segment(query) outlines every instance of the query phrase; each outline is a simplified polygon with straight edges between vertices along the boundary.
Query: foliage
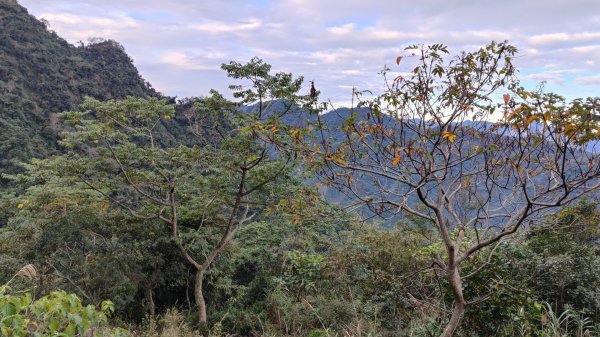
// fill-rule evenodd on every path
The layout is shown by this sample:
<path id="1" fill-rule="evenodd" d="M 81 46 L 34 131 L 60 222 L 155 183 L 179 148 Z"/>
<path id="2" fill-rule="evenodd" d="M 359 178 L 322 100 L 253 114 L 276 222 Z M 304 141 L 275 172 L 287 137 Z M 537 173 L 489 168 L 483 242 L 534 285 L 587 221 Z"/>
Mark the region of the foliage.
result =
<path id="1" fill-rule="evenodd" d="M 98 39 L 92 43 L 78 47 L 69 44 L 47 28 L 45 23 L 37 20 L 15 1 L 1 1 L 0 6 L 0 79 L 0 145 L 0 171 L 4 173 L 17 171 L 18 163 L 34 158 L 42 158 L 57 152 L 57 138 L 60 127 L 56 113 L 73 108 L 82 101 L 85 96 L 90 96 L 104 100 L 112 98 L 123 98 L 130 95 L 144 97 L 157 94 L 139 74 L 121 45 L 114 41 Z M 0 180 L 0 184 L 4 185 L 6 181 Z"/>
<path id="2" fill-rule="evenodd" d="M 70 223 L 75 216 L 76 227 L 84 223 L 79 212 L 92 214 L 101 226 L 116 219 L 136 225 L 152 225 L 151 231 L 137 227 L 143 234 L 135 244 L 145 244 L 157 241 L 171 245 L 168 255 L 178 251 L 184 261 L 195 269 L 194 295 L 201 322 L 206 320 L 206 309 L 203 294 L 204 275 L 231 241 L 237 230 L 277 201 L 283 189 L 276 183 L 289 179 L 290 158 L 270 158 L 268 146 L 243 129 L 248 122 L 246 115 L 239 112 L 233 104 L 214 91 L 212 96 L 194 102 L 195 121 L 211 120 L 220 137 L 219 143 L 207 142 L 204 134 L 194 133 L 199 141 L 189 146 L 189 139 L 171 140 L 160 137 L 162 123 L 167 123 L 175 116 L 176 110 L 164 100 L 152 98 L 146 100 L 133 98 L 103 102 L 87 97 L 78 111 L 63 113 L 67 128 L 60 143 L 67 149 L 67 154 L 49 159 L 35 161 L 26 174 L 8 176 L 12 180 L 30 185 L 22 198 L 36 201 L 36 207 L 24 208 L 22 202 L 16 205 L 21 214 L 10 221 L 17 228 L 20 215 L 25 219 L 38 218 L 39 223 L 28 221 L 25 227 L 43 232 L 59 223 Z M 59 226 L 75 246 L 44 247 L 57 254 L 45 257 L 45 264 L 58 276 L 66 280 L 91 301 L 100 296 L 123 296 L 121 305 L 131 302 L 140 287 L 144 291 L 150 312 L 154 315 L 153 292 L 164 278 L 153 261 L 161 261 L 165 254 L 153 254 L 143 246 L 138 249 L 140 260 L 118 257 L 120 248 L 131 249 L 128 243 L 115 238 L 115 234 L 126 235 L 127 230 L 105 227 L 115 240 L 102 240 L 105 234 L 88 226 L 76 241 L 67 226 Z M 107 270 L 107 276 L 86 274 L 97 264 L 123 265 L 115 271 Z M 116 281 L 112 285 L 126 287 L 116 290 L 91 282 L 105 278 Z M 100 288 L 113 293 L 96 293 Z M 55 242 L 61 236 L 44 240 Z M 82 270 L 77 272 L 70 266 L 77 266 Z M 154 260 L 145 260 L 145 256 L 152 256 Z M 49 215 L 55 219 L 48 224 Z M 50 199 L 45 204 L 41 198 Z M 92 254 L 97 258 L 89 259 Z"/>
<path id="3" fill-rule="evenodd" d="M 284 276 L 285 287 L 299 298 L 305 293 L 316 290 L 316 281 L 320 279 L 320 275 L 324 267 L 324 260 L 323 256 L 312 254 L 308 254 L 300 252 L 290 252 L 288 255 L 287 270 Z"/>
<path id="4" fill-rule="evenodd" d="M 131 327 L 131 335 L 137 337 L 168 337 L 172 336 L 187 337 L 192 337 L 199 336 L 199 332 L 192 329 L 187 322 L 184 315 L 176 310 L 169 310 L 160 317 L 150 317 L 141 327 Z"/>
<path id="5" fill-rule="evenodd" d="M 0 278 L 17 290 L 26 286 L 11 273 L 19 266 L 35 263 L 38 275 L 29 279 L 40 299 L 26 292 L 0 292 L 1 334 L 69 335 L 120 334 L 106 323 L 110 313 L 134 336 L 431 336 L 454 333 L 458 336 L 589 336 L 599 324 L 598 211 L 594 202 L 584 202 L 550 215 L 550 211 L 594 189 L 599 163 L 588 142 L 597 139 L 597 121 L 588 115 L 598 101 L 591 99 L 568 102 L 559 96 L 520 89 L 511 60 L 517 51 L 506 43 L 497 43 L 448 59 L 445 45 L 413 46 L 396 63 L 410 65 L 410 75 L 387 80 L 388 90 L 370 101 L 354 90 L 360 106 L 321 115 L 316 92 L 300 96 L 304 79 L 285 73 L 271 73 L 271 66 L 256 57 L 245 64 L 233 62 L 222 66 L 229 76 L 242 84 L 230 86 L 239 102 L 233 103 L 214 90 L 208 97 L 183 99 L 177 104 L 157 97 L 139 77 L 118 43 L 97 39 L 75 48 L 54 36 L 13 2 L 2 2 L 0 48 L 17 46 L 16 54 L 38 48 L 31 62 L 48 67 L 37 77 L 52 83 L 53 96 L 41 83 L 28 84 L 16 77 L 28 73 L 27 66 L 18 67 L 9 52 L 0 55 L 14 63 L 0 73 L 0 102 L 23 102 L 6 121 L 6 130 L 17 132 L 25 125 L 44 125 L 48 113 L 59 106 L 64 125 L 52 119 L 52 132 L 9 144 L 27 143 L 24 153 L 5 156 L 13 172 L 2 177 L 19 188 L 3 194 L 0 236 Z M 359 200 L 363 208 L 336 205 L 318 194 L 338 189 Z M 373 223 L 360 219 L 366 209 L 383 220 Z M 15 30 L 24 24 L 37 33 L 18 37 Z M 448 321 L 460 321 L 462 326 L 443 331 Z M 69 69 L 55 77 L 55 61 Z M 35 153 L 47 157 L 15 165 Z M 504 102 L 495 102 L 492 93 L 505 93 Z M 106 298 L 113 304 L 94 308 Z M 296 166 L 296 157 L 304 159 L 304 167 Z M 52 153 L 54 141 L 63 148 Z M 488 122 L 503 111 L 496 124 Z M 66 77 L 70 84 L 60 87 Z"/>
<path id="6" fill-rule="evenodd" d="M 27 195 L 13 200 L 11 207 L 19 210 L 5 229 L 0 242 L 7 247 L 2 253 L 18 260 L 15 264 L 31 262 L 40 267 L 40 271 L 44 273 L 44 283 L 37 289 L 43 293 L 59 288 L 75 293 L 93 304 L 108 298 L 115 303 L 119 314 L 139 319 L 143 309 L 149 310 L 148 303 L 144 303 L 143 299 L 150 282 L 164 286 L 169 282 L 170 274 L 181 273 L 176 265 L 171 264 L 174 257 L 166 253 L 169 243 L 161 238 L 162 228 L 155 223 L 141 221 L 110 207 L 109 203 L 99 194 L 84 188 L 81 184 L 56 174 L 56 166 L 62 161 L 35 161 L 26 168 L 25 174 L 15 177 L 27 187 Z M 12 265 L 3 265 L 0 269 L 9 275 Z M 18 204 L 27 204 L 19 209 Z"/>
<path id="7" fill-rule="evenodd" d="M 599 213 L 596 202 L 582 201 L 574 206 L 563 210 L 554 217 L 550 217 L 535 225 L 528 234 L 525 255 L 520 269 L 528 285 L 537 292 L 544 301 L 551 303 L 560 312 L 568 309 L 572 309 L 596 321 L 600 318 L 598 314 L 600 307 L 600 268 L 598 240 L 599 236 L 598 227 L 598 217 Z"/>
<path id="8" fill-rule="evenodd" d="M 447 337 L 453 336 L 464 316 L 467 307 L 482 300 L 478 293 L 472 299 L 466 295 L 467 266 L 488 248 L 498 244 L 538 217 L 600 188 L 600 157 L 594 148 L 600 139 L 600 124 L 592 116 L 598 104 L 597 99 L 567 101 L 558 95 L 527 91 L 519 86 L 512 60 L 518 50 L 506 42 L 493 42 L 475 51 L 459 53 L 452 58 L 444 45 L 407 46 L 407 54 L 396 61 L 405 60 L 412 71 L 407 75 L 388 79 L 389 68 L 384 70 L 385 90 L 375 98 L 362 99 L 360 93 L 355 91 L 360 111 L 351 110 L 341 123 L 323 123 L 321 118 L 304 128 L 293 127 L 280 132 L 289 136 L 287 140 L 277 142 L 283 150 L 302 153 L 307 165 L 327 183 L 337 187 L 378 216 L 389 219 L 397 215 L 409 214 L 432 224 L 444 250 L 431 258 L 433 265 L 444 273 L 454 299 L 453 309 L 449 313 L 446 327 L 440 336 Z M 496 110 L 504 110 L 504 117 L 495 123 L 491 121 Z M 504 93 L 504 103 L 494 101 L 494 94 Z M 480 260 L 480 268 L 475 268 L 476 273 L 486 267 L 486 260 Z M 320 130 L 311 136 L 310 129 Z"/>
<path id="9" fill-rule="evenodd" d="M 108 318 L 114 310 L 114 305 L 108 301 L 102 302 L 99 309 L 91 305 L 84 306 L 76 295 L 58 291 L 53 292 L 34 301 L 31 293 L 11 294 L 9 287 L 3 286 L 0 290 L 0 332 L 5 336 L 95 336 L 107 323 Z M 127 336 L 126 330 L 121 329 L 115 329 L 110 331 L 111 336 Z"/>

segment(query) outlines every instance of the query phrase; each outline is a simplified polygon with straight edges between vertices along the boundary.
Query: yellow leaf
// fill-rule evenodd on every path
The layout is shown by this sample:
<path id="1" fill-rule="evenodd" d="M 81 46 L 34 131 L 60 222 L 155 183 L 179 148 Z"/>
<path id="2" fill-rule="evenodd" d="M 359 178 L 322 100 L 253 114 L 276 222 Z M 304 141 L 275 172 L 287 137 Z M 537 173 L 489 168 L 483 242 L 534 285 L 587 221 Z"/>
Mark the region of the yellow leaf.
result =
<path id="1" fill-rule="evenodd" d="M 530 116 L 526 121 L 525 127 L 526 125 L 526 127 L 530 125 L 531 123 L 537 119 L 537 116 L 536 115 L 532 115 L 534 116 Z"/>
<path id="2" fill-rule="evenodd" d="M 17 207 L 18 209 L 22 209 L 24 206 L 24 204 L 20 203 L 19 203 Z"/>
<path id="3" fill-rule="evenodd" d="M 445 140 L 446 139 L 452 143 L 453 143 L 457 135 L 454 133 L 448 131 L 444 131 L 442 132 L 442 136 Z"/>
<path id="4" fill-rule="evenodd" d="M 571 134 L 574 132 L 572 131 L 577 131 L 578 127 L 577 125 L 572 124 L 568 124 L 564 126 L 565 133 Z"/>
<path id="5" fill-rule="evenodd" d="M 392 162 L 393 165 L 397 165 L 399 163 L 401 159 L 399 155 L 396 155 L 396 156 Z"/>

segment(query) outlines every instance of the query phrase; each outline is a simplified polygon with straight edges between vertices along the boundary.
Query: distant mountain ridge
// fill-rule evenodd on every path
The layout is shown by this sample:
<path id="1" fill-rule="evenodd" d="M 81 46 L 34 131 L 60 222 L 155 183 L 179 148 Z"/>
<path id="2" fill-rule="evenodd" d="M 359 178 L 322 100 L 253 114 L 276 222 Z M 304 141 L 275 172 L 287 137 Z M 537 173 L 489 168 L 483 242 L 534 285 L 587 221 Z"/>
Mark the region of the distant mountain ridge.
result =
<path id="1" fill-rule="evenodd" d="M 56 113 L 76 108 L 86 95 L 102 100 L 117 99 L 132 96 L 146 98 L 152 96 L 161 96 L 140 75 L 121 45 L 113 41 L 97 40 L 93 43 L 77 47 L 70 44 L 48 29 L 45 23 L 35 18 L 14 0 L 0 0 L 0 80 L 0 192 L 2 188 L 1 172 L 17 172 L 19 162 L 26 162 L 35 157 L 42 158 L 60 152 L 56 141 L 60 128 Z M 170 123 L 160 123 L 161 143 L 174 143 L 195 144 L 197 140 L 190 137 L 189 122 L 186 118 L 187 112 L 192 113 L 194 104 L 198 98 L 182 99 L 177 106 L 177 114 Z M 330 127 L 324 134 L 334 140 L 343 138 L 343 134 L 339 127 L 349 118 L 353 116 L 357 122 L 371 117 L 369 108 L 340 108 L 320 115 L 321 121 Z M 295 107 L 281 117 L 284 124 L 301 127 L 316 123 L 317 116 Z M 321 193 L 330 201 L 345 204 L 351 200 L 334 188 L 320 187 Z M 264 116 L 288 110 L 283 101 L 269 102 Z M 206 142 L 214 142 L 218 137 L 210 124 L 199 125 L 206 134 Z M 394 128 L 394 119 L 386 115 L 380 115 L 384 122 Z M 255 110 L 257 106 L 243 106 L 242 111 L 249 112 Z M 468 126 L 474 122 L 464 122 Z"/>
<path id="2" fill-rule="evenodd" d="M 68 43 L 54 32 L 48 30 L 46 24 L 28 13 L 26 9 L 13 0 L 0 0 L 0 74 L 0 172 L 13 171 L 17 162 L 26 161 L 33 157 L 44 157 L 56 152 L 57 124 L 56 113 L 74 108 L 87 96 L 103 100 L 130 96 L 143 97 L 156 96 L 157 92 L 140 75 L 122 46 L 113 41 L 100 39 L 88 45 L 76 47 Z"/>

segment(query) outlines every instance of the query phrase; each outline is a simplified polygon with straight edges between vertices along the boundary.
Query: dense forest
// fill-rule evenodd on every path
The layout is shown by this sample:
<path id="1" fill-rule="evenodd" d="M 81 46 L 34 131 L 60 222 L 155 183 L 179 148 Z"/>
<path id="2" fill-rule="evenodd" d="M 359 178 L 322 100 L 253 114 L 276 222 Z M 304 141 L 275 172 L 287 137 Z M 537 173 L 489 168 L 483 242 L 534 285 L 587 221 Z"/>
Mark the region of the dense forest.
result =
<path id="1" fill-rule="evenodd" d="M 600 98 L 566 99 L 556 94 L 522 87 L 512 62 L 518 50 L 506 42 L 493 42 L 480 49 L 452 55 L 443 44 L 409 46 L 396 62 L 409 75 L 389 78 L 384 70 L 385 91 L 368 100 L 356 91 L 352 107 L 335 109 L 301 78 L 288 73 L 272 73 L 270 65 L 255 57 L 246 63 L 230 62 L 221 66 L 230 79 L 234 102 L 218 92 L 176 101 L 155 91 L 139 74 L 121 44 L 97 38 L 76 47 L 67 43 L 12 0 L 0 0 L 0 308 L 0 336 L 466 336 L 600 336 L 600 213 L 595 194 L 600 187 L 599 122 L 595 115 Z"/>

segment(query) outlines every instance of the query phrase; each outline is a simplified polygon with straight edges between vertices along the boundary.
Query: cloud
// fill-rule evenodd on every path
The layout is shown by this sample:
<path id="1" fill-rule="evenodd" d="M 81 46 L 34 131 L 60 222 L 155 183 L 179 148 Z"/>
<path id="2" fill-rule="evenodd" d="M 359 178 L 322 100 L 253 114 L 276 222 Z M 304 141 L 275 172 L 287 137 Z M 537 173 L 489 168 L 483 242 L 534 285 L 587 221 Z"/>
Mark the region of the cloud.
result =
<path id="1" fill-rule="evenodd" d="M 354 33 L 356 31 L 355 26 L 355 25 L 351 23 L 347 23 L 339 26 L 337 26 L 326 28 L 328 29 L 326 30 L 335 35 L 345 35 Z"/>
<path id="2" fill-rule="evenodd" d="M 52 29 L 72 43 L 94 36 L 114 39 L 122 43 L 143 75 L 160 90 L 171 95 L 202 95 L 214 88 L 226 93 L 229 81 L 218 68 L 232 59 L 243 63 L 256 55 L 273 65 L 273 71 L 287 71 L 316 81 L 324 97 L 337 101 L 348 101 L 352 87 L 377 91 L 384 89 L 382 79 L 378 73 L 387 63 L 397 73 L 410 71 L 411 61 L 407 58 L 397 67 L 394 62 L 396 56 L 405 54 L 404 47 L 413 44 L 442 43 L 448 45 L 452 53 L 479 48 L 492 40 L 507 40 L 521 51 L 514 61 L 519 69 L 525 84 L 535 86 L 542 80 L 571 96 L 600 91 L 600 85 L 595 79 L 600 70 L 600 18 L 600 1 L 578 0 L 507 0 L 502 2 L 433 0 L 420 2 L 405 0 L 384 0 L 373 2 L 358 0 L 228 0 L 174 0 L 167 3 L 162 0 L 91 0 L 78 2 L 63 0 L 19 0 L 30 12 L 49 21 Z"/>
<path id="3" fill-rule="evenodd" d="M 562 33 L 543 34 L 531 36 L 529 39 L 531 44 L 535 45 L 548 44 L 560 42 L 579 42 L 600 41 L 600 31 L 598 32 L 589 32 L 573 33 L 571 34 L 562 32 Z"/>
<path id="4" fill-rule="evenodd" d="M 162 62 L 175 67 L 188 70 L 217 70 L 220 68 L 209 65 L 203 64 L 197 59 L 184 52 L 174 51 L 176 52 L 169 52 L 165 54 L 160 58 Z"/>
<path id="5" fill-rule="evenodd" d="M 193 24 L 188 26 L 187 28 L 193 31 L 197 31 L 210 34 L 217 34 L 232 33 L 243 32 L 260 29 L 263 25 L 262 21 L 257 19 L 250 19 L 246 22 L 232 23 L 221 21 L 210 21 L 205 23 L 199 24 Z"/>
<path id="6" fill-rule="evenodd" d="M 85 15 L 76 15 L 68 13 L 43 13 L 39 16 L 54 24 L 65 25 L 74 25 L 83 26 L 87 25 L 100 26 L 116 29 L 126 29 L 140 26 L 140 23 L 135 19 L 128 17 L 124 14 L 118 14 L 114 17 L 91 16 Z"/>
<path id="7" fill-rule="evenodd" d="M 49 13 L 42 13 L 38 16 L 47 20 L 50 24 L 50 29 L 58 29 L 60 31 L 68 30 L 70 39 L 73 40 L 86 40 L 91 37 L 100 36 L 110 37 L 117 36 L 122 30 L 130 30 L 142 27 L 141 22 L 122 13 L 114 13 L 110 16 L 78 15 L 65 12 L 51 12 Z"/>
<path id="8" fill-rule="evenodd" d="M 577 84 L 584 85 L 600 85 L 600 73 L 599 75 L 586 77 L 582 77 L 575 79 L 575 81 Z"/>
<path id="9" fill-rule="evenodd" d="M 595 44 L 597 45 L 587 45 L 579 46 L 571 48 L 571 51 L 575 53 L 586 54 L 588 54 L 594 52 L 599 52 L 600 50 L 600 44 Z"/>
<path id="10" fill-rule="evenodd" d="M 525 77 L 528 79 L 540 81 L 549 82 L 556 85 L 564 85 L 568 76 L 576 74 L 579 72 L 577 69 L 564 69 L 562 70 L 558 70 L 548 71 L 537 73 L 531 74 Z"/>

